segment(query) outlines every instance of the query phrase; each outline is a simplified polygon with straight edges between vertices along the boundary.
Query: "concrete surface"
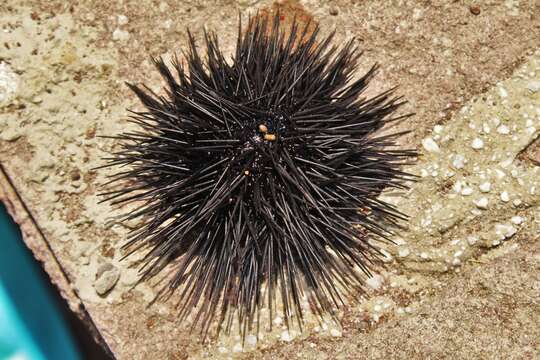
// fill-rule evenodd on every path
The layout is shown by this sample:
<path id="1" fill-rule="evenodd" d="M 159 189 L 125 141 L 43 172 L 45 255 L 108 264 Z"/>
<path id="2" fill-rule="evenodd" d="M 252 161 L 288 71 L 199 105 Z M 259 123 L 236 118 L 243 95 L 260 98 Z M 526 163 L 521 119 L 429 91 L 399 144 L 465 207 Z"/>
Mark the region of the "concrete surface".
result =
<path id="1" fill-rule="evenodd" d="M 532 359 L 540 357 L 540 210 L 540 146 L 537 138 L 540 125 L 540 6 L 537 1 L 343 1 L 309 1 L 272 3 L 268 1 L 85 1 L 77 3 L 6 0 L 0 7 L 0 161 L 6 173 L 0 179 L 0 196 L 22 226 L 26 241 L 71 305 L 119 359 L 254 358 L 358 358 L 486 358 Z M 241 348 L 238 336 L 223 337 L 201 345 L 196 333 L 190 334 L 189 325 L 176 322 L 172 303 L 146 307 L 156 290 L 148 283 L 131 288 L 137 278 L 136 258 L 120 261 L 122 241 L 129 229 L 113 221 L 119 210 L 98 202 L 96 195 L 108 172 L 92 170 L 115 144 L 95 135 L 118 133 L 127 127 L 127 109 L 139 107 L 123 81 L 143 81 L 158 91 L 161 84 L 149 61 L 149 55 L 169 57 L 184 48 L 186 27 L 200 39 L 202 26 L 218 31 L 224 51 L 233 50 L 239 13 L 276 10 L 318 22 L 324 34 L 336 28 L 338 41 L 355 36 L 364 52 L 361 72 L 377 61 L 382 69 L 369 90 L 373 94 L 397 85 L 409 102 L 405 111 L 414 111 L 417 115 L 403 126 L 414 130 L 402 143 L 423 153 L 417 164 L 408 169 L 422 177 L 407 193 L 382 195 L 412 217 L 409 228 L 395 237 L 396 246 L 386 247 L 386 264 L 369 283 L 370 293 L 340 311 L 343 327 L 330 322 L 319 324 L 310 316 L 304 333 L 279 327 Z"/>

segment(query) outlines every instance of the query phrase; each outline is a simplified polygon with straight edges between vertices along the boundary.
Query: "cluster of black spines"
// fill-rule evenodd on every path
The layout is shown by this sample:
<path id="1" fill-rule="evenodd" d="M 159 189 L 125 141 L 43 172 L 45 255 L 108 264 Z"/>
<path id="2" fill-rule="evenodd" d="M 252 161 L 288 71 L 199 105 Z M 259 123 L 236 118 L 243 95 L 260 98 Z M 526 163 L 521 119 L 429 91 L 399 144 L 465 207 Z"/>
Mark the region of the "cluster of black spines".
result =
<path id="1" fill-rule="evenodd" d="M 140 219 L 127 244 L 128 254 L 144 250 L 141 281 L 166 273 L 166 282 L 155 299 L 167 300 L 175 294 L 181 319 L 190 314 L 193 325 L 198 325 L 205 336 L 214 318 L 219 329 L 230 330 L 234 318 L 238 319 L 242 335 L 259 329 L 259 309 L 266 307 L 272 320 L 280 307 L 288 328 L 293 321 L 302 327 L 305 299 L 315 315 L 333 314 L 349 295 L 361 295 L 365 278 L 378 254 L 372 239 L 388 239 L 391 229 L 406 217 L 389 204 L 377 199 L 382 190 L 389 188 L 403 189 L 411 176 L 400 169 L 415 155 L 414 151 L 397 149 L 395 141 L 402 133 L 379 134 L 382 128 L 407 117 L 393 115 L 403 102 L 389 91 L 370 98 L 361 96 L 376 72 L 376 65 L 360 78 L 354 79 L 360 53 L 352 40 L 340 48 L 332 45 L 333 33 L 319 41 L 317 26 L 300 26 L 296 21 L 286 29 L 278 18 L 260 17 L 251 18 L 245 33 L 240 23 L 236 51 L 229 61 L 221 51 L 215 34 L 205 32 L 206 58 L 199 55 L 193 35 L 189 34 L 189 48 L 182 62 L 176 59 L 170 68 L 160 59 L 154 61 L 167 85 L 161 96 L 144 87 L 129 85 L 145 106 L 145 111 L 134 112 L 130 120 L 140 129 L 112 136 L 119 140 L 120 150 L 113 153 L 106 165 L 121 168 L 109 181 L 121 186 L 102 195 L 113 204 L 137 204 L 122 220 Z"/>

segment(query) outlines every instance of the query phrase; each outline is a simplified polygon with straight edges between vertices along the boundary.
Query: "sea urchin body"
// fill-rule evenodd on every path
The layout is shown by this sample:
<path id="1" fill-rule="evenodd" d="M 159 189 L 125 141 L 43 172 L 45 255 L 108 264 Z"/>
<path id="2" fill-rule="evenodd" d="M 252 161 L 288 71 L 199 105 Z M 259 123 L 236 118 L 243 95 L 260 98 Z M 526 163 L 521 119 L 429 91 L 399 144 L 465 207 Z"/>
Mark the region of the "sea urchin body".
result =
<path id="1" fill-rule="evenodd" d="M 393 115 L 402 102 L 389 91 L 368 99 L 360 96 L 376 72 L 375 66 L 359 79 L 353 77 L 360 54 L 352 41 L 339 48 L 331 46 L 333 35 L 318 41 L 318 29 L 312 31 L 295 23 L 284 32 L 278 18 L 257 17 L 250 20 L 247 32 L 239 31 L 236 51 L 229 62 L 220 50 L 215 34 L 205 34 L 206 57 L 200 56 L 193 37 L 189 35 L 190 49 L 185 55 L 185 66 L 176 59 L 170 68 L 160 59 L 155 62 L 167 85 L 162 97 L 143 87 L 130 85 L 147 110 L 134 113 L 131 119 L 141 130 L 118 135 L 120 149 L 111 156 L 107 165 L 125 167 L 110 179 L 123 187 L 104 194 L 114 205 L 136 202 L 137 208 L 125 215 L 124 220 L 140 219 L 127 244 L 131 252 L 145 250 L 140 278 L 145 281 L 170 268 L 171 273 L 157 298 L 169 298 L 176 293 L 181 317 L 192 314 L 192 321 L 206 333 L 213 319 L 217 318 L 218 329 L 230 329 L 233 318 L 238 318 L 242 334 L 252 329 L 261 308 L 266 306 L 273 315 L 278 304 L 288 325 L 293 319 L 301 326 L 303 322 L 302 302 L 306 300 L 316 315 L 331 313 L 344 302 L 344 296 L 361 293 L 365 276 L 378 252 L 368 238 L 386 238 L 391 226 L 405 217 L 391 206 L 377 198 L 385 188 L 402 188 L 410 176 L 399 169 L 415 153 L 395 148 L 395 140 L 400 134 L 381 135 L 377 132 L 385 125 L 406 117 Z"/>

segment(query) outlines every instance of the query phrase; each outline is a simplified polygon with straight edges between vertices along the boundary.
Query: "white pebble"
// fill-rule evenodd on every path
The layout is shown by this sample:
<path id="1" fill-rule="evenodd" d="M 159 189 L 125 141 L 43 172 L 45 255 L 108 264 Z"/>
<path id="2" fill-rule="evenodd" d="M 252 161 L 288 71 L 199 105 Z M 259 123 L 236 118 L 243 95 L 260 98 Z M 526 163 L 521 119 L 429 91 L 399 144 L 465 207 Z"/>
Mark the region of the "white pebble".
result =
<path id="1" fill-rule="evenodd" d="M 481 192 L 486 193 L 488 193 L 489 192 L 491 188 L 491 184 L 489 182 L 485 182 L 481 184 L 480 184 L 479 188 Z"/>
<path id="2" fill-rule="evenodd" d="M 476 138 L 472 141 L 471 146 L 472 148 L 476 150 L 480 150 L 481 149 L 484 147 L 484 143 L 482 139 L 478 138 Z"/>
<path id="3" fill-rule="evenodd" d="M 112 37 L 114 41 L 124 41 L 128 39 L 129 39 L 129 32 L 116 28 L 118 29 L 114 30 Z"/>
<path id="4" fill-rule="evenodd" d="M 407 248 L 404 247 L 399 249 L 398 254 L 401 257 L 406 257 L 410 254 L 410 250 Z"/>
<path id="5" fill-rule="evenodd" d="M 467 237 L 467 241 L 470 246 L 473 246 L 477 241 L 478 243 L 478 238 L 479 237 L 475 236 L 472 235 Z"/>
<path id="6" fill-rule="evenodd" d="M 508 92 L 503 87 L 499 87 L 499 94 L 501 98 L 506 98 L 508 96 Z"/>
<path id="7" fill-rule="evenodd" d="M 435 125 L 433 129 L 434 133 L 438 134 L 442 134 L 441 133 L 443 129 L 443 126 L 439 125 Z"/>
<path id="8" fill-rule="evenodd" d="M 523 218 L 520 216 L 513 216 L 511 219 L 512 223 L 517 224 L 515 225 L 519 225 L 523 222 Z"/>
<path id="9" fill-rule="evenodd" d="M 257 339 L 255 335 L 248 335 L 246 338 L 247 345 L 248 344 L 252 346 L 255 346 L 257 342 Z"/>
<path id="10" fill-rule="evenodd" d="M 18 88 L 19 84 L 19 80 L 17 74 L 9 67 L 7 63 L 0 61 L 0 103 L 14 96 Z"/>
<path id="11" fill-rule="evenodd" d="M 501 239 L 507 239 L 513 236 L 517 231 L 517 230 L 514 226 L 506 224 L 496 224 L 495 227 L 495 231 L 497 235 L 501 236 Z"/>
<path id="12" fill-rule="evenodd" d="M 454 192 L 459 193 L 461 192 L 462 186 L 462 182 L 459 180 L 454 183 L 453 188 Z"/>
<path id="13" fill-rule="evenodd" d="M 425 150 L 429 152 L 440 152 L 440 149 L 437 143 L 430 137 L 429 137 L 422 140 L 422 144 Z"/>
<path id="14" fill-rule="evenodd" d="M 375 312 L 380 312 L 382 309 L 381 305 L 378 304 L 374 306 L 373 309 Z"/>
<path id="15" fill-rule="evenodd" d="M 462 261 L 458 258 L 454 258 L 452 262 L 452 264 L 456 266 L 460 264 L 461 262 Z"/>
<path id="16" fill-rule="evenodd" d="M 532 80 L 527 83 L 527 87 L 531 92 L 535 93 L 539 91 L 540 91 L 540 81 L 538 80 Z"/>
<path id="17" fill-rule="evenodd" d="M 332 337 L 341 337 L 342 335 L 341 331 L 340 331 L 337 329 L 334 328 L 330 330 L 330 333 Z"/>
<path id="18" fill-rule="evenodd" d="M 517 206 L 521 205 L 522 201 L 519 199 L 514 199 L 513 201 L 513 205 L 517 207 Z"/>
<path id="19" fill-rule="evenodd" d="M 424 10 L 422 9 L 417 8 L 413 9 L 413 16 L 412 14 L 413 20 L 417 21 L 421 20 L 424 16 Z"/>
<path id="20" fill-rule="evenodd" d="M 232 350 L 236 353 L 241 352 L 243 351 L 243 347 L 241 343 L 236 343 L 233 348 Z"/>
<path id="21" fill-rule="evenodd" d="M 376 274 L 366 280 L 366 284 L 373 289 L 375 289 L 375 290 L 380 288 L 383 282 L 383 278 L 380 275 Z"/>
<path id="22" fill-rule="evenodd" d="M 474 204 L 480 209 L 487 209 L 489 201 L 488 200 L 486 197 L 482 197 L 482 198 L 475 200 L 474 199 Z"/>
<path id="23" fill-rule="evenodd" d="M 117 17 L 117 21 L 119 25 L 124 25 L 128 23 L 128 19 L 127 16 L 123 15 L 118 15 Z"/>
<path id="24" fill-rule="evenodd" d="M 506 175 L 503 171 L 499 169 L 495 169 L 495 173 L 496 173 L 498 179 L 501 179 L 505 177 Z"/>
<path id="25" fill-rule="evenodd" d="M 420 252 L 420 257 L 423 259 L 428 259 L 428 257 L 429 257 L 427 253 L 423 252 L 421 254 Z"/>
<path id="26" fill-rule="evenodd" d="M 461 250 L 459 250 L 454 253 L 454 257 L 460 257 L 463 253 L 463 251 Z"/>
<path id="27" fill-rule="evenodd" d="M 457 154 L 456 154 L 452 162 L 452 166 L 456 169 L 461 169 L 464 167 L 465 163 L 465 159 L 463 155 Z"/>
<path id="28" fill-rule="evenodd" d="M 293 340 L 293 339 L 292 335 L 289 333 L 290 332 L 286 330 L 282 332 L 280 337 L 282 341 L 289 342 Z"/>
<path id="29" fill-rule="evenodd" d="M 461 194 L 464 196 L 468 196 L 472 194 L 473 194 L 473 189 L 469 187 L 466 187 L 461 190 Z"/>
<path id="30" fill-rule="evenodd" d="M 497 132 L 500 134 L 506 135 L 510 133 L 510 129 L 506 125 L 502 124 L 497 128 Z"/>
<path id="31" fill-rule="evenodd" d="M 161 2 L 159 5 L 159 9 L 162 13 L 163 12 L 167 11 L 169 7 L 167 3 L 165 2 Z"/>
<path id="32" fill-rule="evenodd" d="M 511 200 L 510 199 L 509 195 L 507 191 L 503 191 L 500 195 L 500 197 L 503 202 L 507 202 Z"/>

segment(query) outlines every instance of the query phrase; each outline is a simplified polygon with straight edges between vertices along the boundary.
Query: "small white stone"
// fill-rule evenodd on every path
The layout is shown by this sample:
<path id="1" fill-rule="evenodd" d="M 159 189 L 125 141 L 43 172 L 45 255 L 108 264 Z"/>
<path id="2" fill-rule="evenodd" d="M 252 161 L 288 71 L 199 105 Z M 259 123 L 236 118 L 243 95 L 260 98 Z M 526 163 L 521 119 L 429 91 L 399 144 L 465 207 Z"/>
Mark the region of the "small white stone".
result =
<path id="1" fill-rule="evenodd" d="M 513 158 L 508 158 L 504 160 L 499 163 L 499 165 L 503 168 L 507 168 L 512 164 L 513 160 Z"/>
<path id="2" fill-rule="evenodd" d="M 248 345 L 255 346 L 257 342 L 257 337 L 254 335 L 248 335 L 246 338 L 246 342 Z"/>
<path id="3" fill-rule="evenodd" d="M 168 19 L 164 21 L 163 26 L 166 29 L 170 29 L 173 23 L 173 20 L 172 19 Z"/>
<path id="4" fill-rule="evenodd" d="M 403 247 L 399 249 L 398 254 L 401 257 L 406 257 L 410 254 L 410 250 L 408 248 L 404 247 Z"/>
<path id="5" fill-rule="evenodd" d="M 421 20 L 424 16 L 424 10 L 419 8 L 415 8 L 414 10 L 413 8 L 413 14 L 412 16 L 413 20 L 417 21 Z"/>
<path id="6" fill-rule="evenodd" d="M 293 339 L 292 335 L 289 333 L 290 332 L 286 330 L 282 332 L 280 337 L 282 341 L 289 342 L 293 340 Z"/>
<path id="7" fill-rule="evenodd" d="M 500 197 L 503 202 L 507 202 L 511 200 L 510 199 L 509 195 L 507 191 L 503 191 L 500 195 Z"/>
<path id="8" fill-rule="evenodd" d="M 242 352 L 243 351 L 243 347 L 241 343 L 236 343 L 233 348 L 232 351 L 236 353 Z"/>
<path id="9" fill-rule="evenodd" d="M 456 266 L 460 264 L 461 262 L 462 261 L 458 258 L 454 258 L 452 261 L 452 264 Z"/>
<path id="10" fill-rule="evenodd" d="M 160 12 L 164 12 L 168 10 L 169 7 L 167 3 L 166 2 L 162 2 L 159 4 L 159 8 Z"/>
<path id="11" fill-rule="evenodd" d="M 425 150 L 429 152 L 440 152 L 440 149 L 438 145 L 431 137 L 428 137 L 422 140 L 422 144 Z"/>
<path id="12" fill-rule="evenodd" d="M 488 193 L 489 192 L 491 188 L 491 184 L 489 182 L 485 182 L 479 185 L 479 187 L 480 191 L 484 193 Z"/>
<path id="13" fill-rule="evenodd" d="M 381 305 L 377 304 L 373 307 L 373 310 L 376 312 L 380 312 L 382 309 Z"/>
<path id="14" fill-rule="evenodd" d="M 520 205 L 521 205 L 522 201 L 519 199 L 514 199 L 513 201 L 513 205 L 517 207 Z"/>
<path id="15" fill-rule="evenodd" d="M 484 147 L 484 143 L 482 139 L 478 138 L 476 138 L 472 141 L 471 146 L 472 148 L 476 150 L 480 150 L 481 149 Z"/>
<path id="16" fill-rule="evenodd" d="M 421 254 L 420 252 L 420 257 L 423 259 L 428 259 L 428 257 L 429 257 L 427 253 L 423 252 Z"/>
<path id="17" fill-rule="evenodd" d="M 461 250 L 459 250 L 454 253 L 454 257 L 460 257 L 463 253 L 463 251 Z"/>
<path id="18" fill-rule="evenodd" d="M 473 189 L 470 187 L 466 187 L 461 190 L 461 194 L 464 196 L 471 196 L 469 195 L 473 194 Z"/>
<path id="19" fill-rule="evenodd" d="M 517 224 L 515 225 L 519 225 L 523 222 L 523 218 L 520 216 L 513 216 L 511 219 L 512 223 Z"/>
<path id="20" fill-rule="evenodd" d="M 340 337 L 342 336 L 342 332 L 339 330 L 334 328 L 330 330 L 330 335 L 333 337 Z"/>
<path id="21" fill-rule="evenodd" d="M 483 123 L 483 124 L 482 128 L 484 133 L 489 134 L 491 130 L 490 126 L 486 123 Z"/>
<path id="22" fill-rule="evenodd" d="M 495 233 L 501 237 L 501 240 L 510 238 L 511 237 L 517 232 L 517 230 L 514 226 L 507 224 L 496 224 L 495 227 Z"/>
<path id="23" fill-rule="evenodd" d="M 500 124 L 500 119 L 495 117 L 495 118 L 492 119 L 492 121 L 495 127 L 498 127 Z"/>
<path id="24" fill-rule="evenodd" d="M 532 80 L 527 83 L 527 87 L 531 92 L 535 93 L 539 91 L 540 91 L 540 81 L 538 80 Z"/>
<path id="25" fill-rule="evenodd" d="M 17 74 L 11 69 L 7 63 L 0 61 L 0 103 L 8 100 L 14 96 L 17 91 L 19 84 L 19 80 Z"/>
<path id="26" fill-rule="evenodd" d="M 118 29 L 115 29 L 112 36 L 113 40 L 118 41 L 125 41 L 129 39 L 129 32 L 116 28 Z"/>
<path id="27" fill-rule="evenodd" d="M 375 290 L 380 288 L 383 282 L 383 278 L 380 275 L 376 274 L 366 280 L 366 284 L 373 289 L 375 289 Z"/>
<path id="28" fill-rule="evenodd" d="M 456 169 L 461 169 L 464 167 L 465 163 L 465 159 L 463 155 L 457 154 L 456 154 L 452 162 L 452 166 Z"/>
<path id="29" fill-rule="evenodd" d="M 117 17 L 117 21 L 119 25 L 124 25 L 128 23 L 128 19 L 127 16 L 123 15 L 118 15 Z"/>
<path id="30" fill-rule="evenodd" d="M 478 238 L 479 237 L 475 236 L 472 235 L 467 237 L 467 241 L 470 246 L 472 246 L 476 243 L 478 242 Z"/>
<path id="31" fill-rule="evenodd" d="M 454 192 L 459 193 L 461 192 L 462 186 L 462 182 L 459 180 L 454 183 L 453 188 Z"/>
<path id="32" fill-rule="evenodd" d="M 276 317 L 273 321 L 274 324 L 279 326 L 280 325 L 281 325 L 283 321 L 281 317 L 280 316 L 276 316 Z"/>
<path id="33" fill-rule="evenodd" d="M 486 209 L 487 209 L 489 201 L 488 200 L 486 197 L 480 197 L 482 198 L 473 201 L 477 208 L 485 210 Z"/>
<path id="34" fill-rule="evenodd" d="M 506 98 L 508 95 L 508 93 L 505 88 L 501 87 L 499 87 L 499 94 L 501 98 Z"/>
<path id="35" fill-rule="evenodd" d="M 506 135 L 510 133 L 510 129 L 506 125 L 502 124 L 497 128 L 497 132 L 500 134 Z"/>
<path id="36" fill-rule="evenodd" d="M 433 129 L 434 133 L 439 134 L 441 134 L 443 130 L 443 126 L 439 125 L 435 125 Z"/>

